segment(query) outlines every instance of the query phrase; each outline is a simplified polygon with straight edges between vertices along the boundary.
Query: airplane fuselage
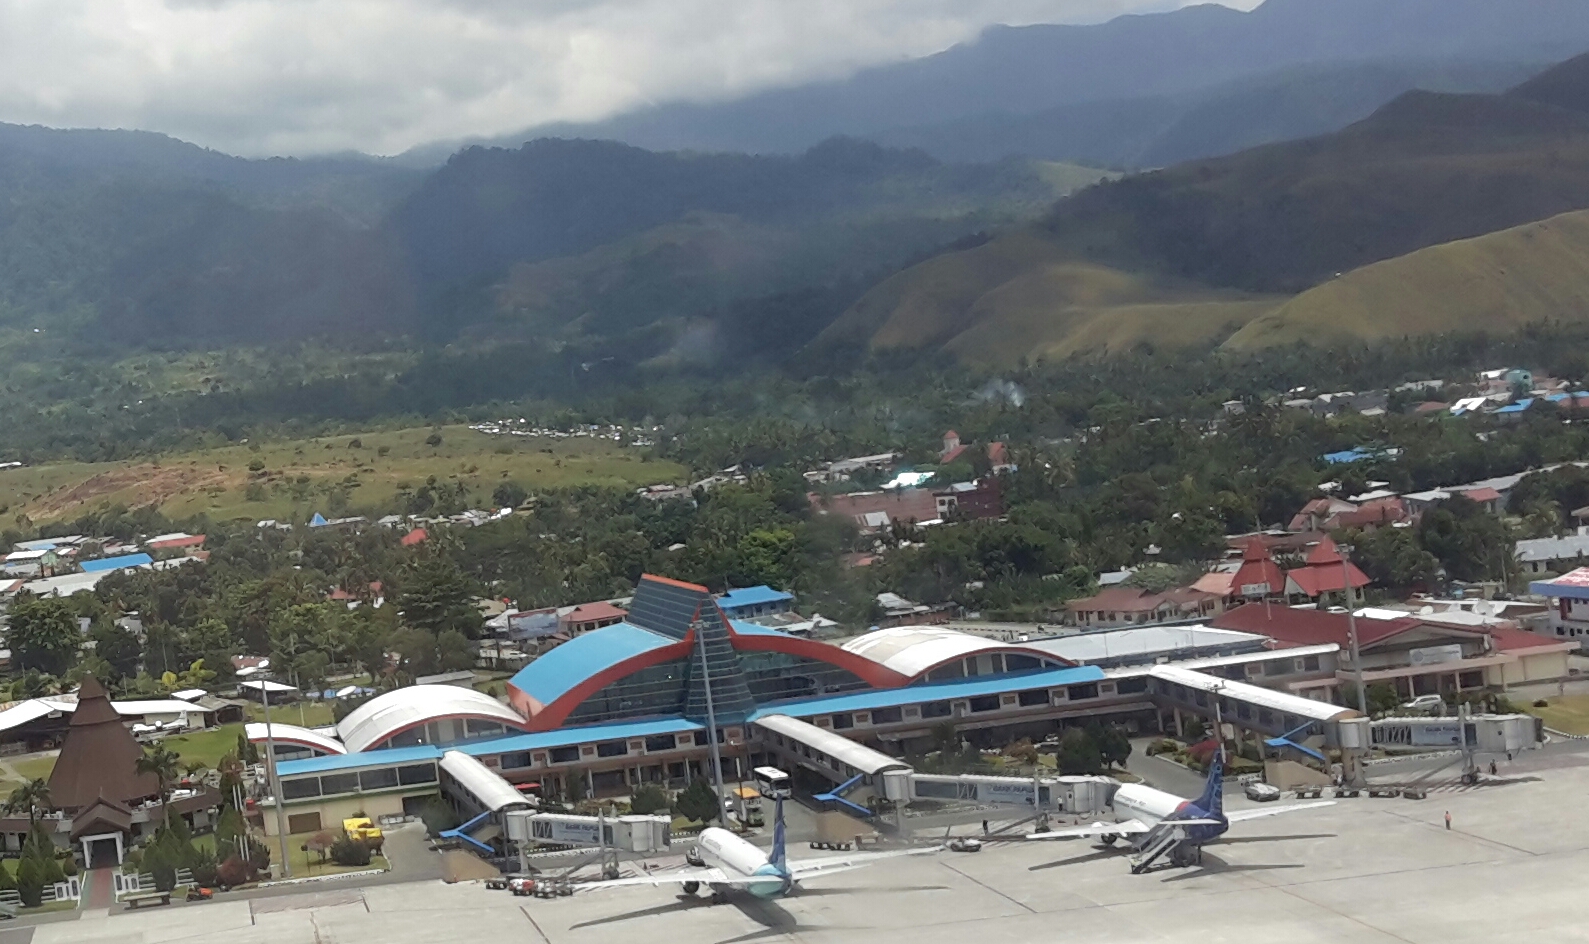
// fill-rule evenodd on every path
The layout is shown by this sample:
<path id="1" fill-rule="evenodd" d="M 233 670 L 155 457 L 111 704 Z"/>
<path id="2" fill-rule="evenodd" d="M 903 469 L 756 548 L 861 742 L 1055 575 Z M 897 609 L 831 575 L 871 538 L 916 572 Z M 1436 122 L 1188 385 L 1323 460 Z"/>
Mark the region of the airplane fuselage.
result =
<path id="1" fill-rule="evenodd" d="M 776 876 L 781 873 L 772 865 L 766 852 L 730 831 L 717 827 L 711 827 L 704 830 L 697 839 L 696 850 L 701 860 L 706 866 L 719 869 L 728 877 Z M 787 880 L 782 885 L 758 882 L 744 887 L 748 893 L 759 898 L 773 898 L 787 894 L 793 883 Z M 714 891 L 725 892 L 728 886 L 714 887 Z"/>
<path id="2" fill-rule="evenodd" d="M 1120 787 L 1113 797 L 1112 803 L 1118 820 L 1136 819 L 1149 826 L 1180 820 L 1216 819 L 1220 821 L 1219 825 L 1205 824 L 1184 827 L 1188 842 L 1196 846 L 1211 841 L 1227 831 L 1228 824 L 1222 815 L 1202 809 L 1195 801 L 1139 784 L 1127 784 Z M 1141 834 L 1135 842 L 1139 847 L 1147 844 L 1157 831 Z"/>

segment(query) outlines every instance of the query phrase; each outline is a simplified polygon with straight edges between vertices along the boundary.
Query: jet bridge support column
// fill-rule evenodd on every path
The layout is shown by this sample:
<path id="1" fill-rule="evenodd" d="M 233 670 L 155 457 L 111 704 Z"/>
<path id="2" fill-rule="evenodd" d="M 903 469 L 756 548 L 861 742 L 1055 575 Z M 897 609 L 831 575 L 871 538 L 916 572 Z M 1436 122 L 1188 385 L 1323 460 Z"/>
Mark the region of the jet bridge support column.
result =
<path id="1" fill-rule="evenodd" d="M 1369 718 L 1354 718 L 1336 722 L 1337 742 L 1341 752 L 1342 784 L 1347 787 L 1358 788 L 1367 788 L 1366 763 L 1372 742 Z"/>

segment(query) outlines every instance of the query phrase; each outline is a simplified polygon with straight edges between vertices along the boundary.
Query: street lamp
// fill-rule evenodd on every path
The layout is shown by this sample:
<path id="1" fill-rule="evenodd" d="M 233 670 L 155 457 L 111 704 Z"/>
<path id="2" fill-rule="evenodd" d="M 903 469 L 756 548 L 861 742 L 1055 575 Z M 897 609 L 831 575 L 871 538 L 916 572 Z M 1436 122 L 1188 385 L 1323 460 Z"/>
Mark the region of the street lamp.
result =
<path id="1" fill-rule="evenodd" d="M 1353 666 L 1358 707 L 1361 717 L 1369 718 L 1357 629 L 1355 621 L 1355 612 L 1347 554 L 1349 546 L 1337 546 L 1343 569 L 1343 591 L 1347 608 L 1350 649 Z"/>
<path id="2" fill-rule="evenodd" d="M 264 707 L 267 753 L 267 783 L 271 786 L 284 877 L 290 878 L 291 874 L 285 818 L 281 793 L 281 785 L 276 773 L 276 765 L 268 683 L 270 660 L 265 658 L 255 667 L 242 670 L 238 673 L 259 678 L 261 696 Z"/>

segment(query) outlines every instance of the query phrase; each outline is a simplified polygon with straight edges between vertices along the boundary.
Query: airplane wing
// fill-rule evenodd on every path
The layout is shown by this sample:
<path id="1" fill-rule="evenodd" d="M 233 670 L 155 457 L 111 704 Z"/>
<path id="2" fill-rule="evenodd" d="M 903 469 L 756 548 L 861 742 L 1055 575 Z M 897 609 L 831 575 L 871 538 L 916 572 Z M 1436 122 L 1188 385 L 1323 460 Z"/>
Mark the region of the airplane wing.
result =
<path id="1" fill-rule="evenodd" d="M 632 877 L 584 883 L 574 883 L 572 887 L 577 891 L 596 891 L 619 887 L 656 886 L 694 882 L 704 885 L 719 885 L 746 886 L 754 884 L 781 884 L 783 879 L 776 876 L 730 876 L 719 868 L 691 868 L 659 872 Z"/>
<path id="2" fill-rule="evenodd" d="M 1317 801 L 1312 802 L 1275 806 L 1270 806 L 1232 811 L 1225 814 L 1230 824 L 1303 810 L 1323 807 L 1334 805 L 1334 801 Z"/>
<path id="3" fill-rule="evenodd" d="M 794 881 L 867 867 L 881 860 L 905 856 L 933 854 L 942 850 L 943 846 L 934 846 L 856 854 L 790 861 L 787 866 Z"/>
<path id="4" fill-rule="evenodd" d="M 1138 820 L 1134 819 L 1126 821 L 1110 823 L 1098 822 L 1088 825 L 1083 825 L 1027 834 L 1025 838 L 1031 840 L 1042 840 L 1088 838 L 1093 838 L 1109 835 L 1120 836 L 1141 834 L 1150 831 L 1151 827 Z"/>

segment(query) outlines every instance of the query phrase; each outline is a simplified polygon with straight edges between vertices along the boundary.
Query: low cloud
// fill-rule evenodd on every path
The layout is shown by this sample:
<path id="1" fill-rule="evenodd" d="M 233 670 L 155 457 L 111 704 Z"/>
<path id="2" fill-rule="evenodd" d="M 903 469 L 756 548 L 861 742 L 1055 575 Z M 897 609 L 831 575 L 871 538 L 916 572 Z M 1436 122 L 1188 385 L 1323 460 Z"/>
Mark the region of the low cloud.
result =
<path id="1" fill-rule="evenodd" d="M 389 155 L 429 141 L 513 132 L 546 121 L 599 119 L 638 105 L 669 100 L 714 100 L 932 52 L 967 39 L 993 23 L 1096 22 L 1115 15 L 1180 5 L 1175 0 L 412 0 L 0 0 L 0 120 L 63 127 L 144 128 L 243 155 L 308 154 L 353 149 Z"/>

